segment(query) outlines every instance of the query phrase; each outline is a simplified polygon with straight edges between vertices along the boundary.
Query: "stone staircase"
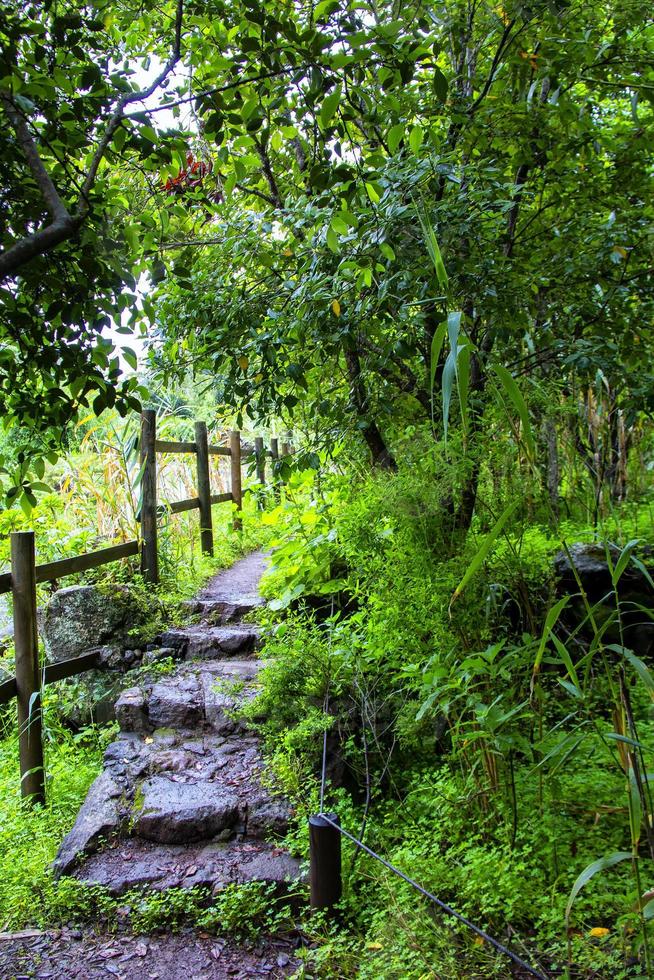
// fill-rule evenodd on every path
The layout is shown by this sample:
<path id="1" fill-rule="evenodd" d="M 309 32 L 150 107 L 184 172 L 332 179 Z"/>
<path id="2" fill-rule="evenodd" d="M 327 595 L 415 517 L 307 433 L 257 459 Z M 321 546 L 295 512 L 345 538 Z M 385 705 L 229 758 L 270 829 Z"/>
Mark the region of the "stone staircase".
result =
<path id="1" fill-rule="evenodd" d="M 73 828 L 62 843 L 53 866 L 57 875 L 72 875 L 84 883 L 102 885 L 114 896 L 136 887 L 159 890 L 200 885 L 215 893 L 231 883 L 271 882 L 282 888 L 301 879 L 299 863 L 273 842 L 286 831 L 291 812 L 288 803 L 272 790 L 257 739 L 234 715 L 233 708 L 256 693 L 256 677 L 261 664 L 254 656 L 258 641 L 257 628 L 241 621 L 244 615 L 263 603 L 257 585 L 265 567 L 265 557 L 257 552 L 217 576 L 189 606 L 201 622 L 166 632 L 160 643 L 180 661 L 173 673 L 123 691 L 115 705 L 121 732 L 105 753 L 104 768 L 90 789 Z"/>

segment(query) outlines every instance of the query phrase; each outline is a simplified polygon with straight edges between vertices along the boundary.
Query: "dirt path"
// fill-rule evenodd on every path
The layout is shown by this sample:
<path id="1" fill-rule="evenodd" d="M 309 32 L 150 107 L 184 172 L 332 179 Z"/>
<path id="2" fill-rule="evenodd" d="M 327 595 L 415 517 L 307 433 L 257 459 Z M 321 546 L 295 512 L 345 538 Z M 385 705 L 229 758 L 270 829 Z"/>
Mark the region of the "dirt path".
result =
<path id="1" fill-rule="evenodd" d="M 0 977 L 5 980 L 112 980 L 196 980 L 235 980 L 260 977 L 278 978 L 290 976 L 294 970 L 293 947 L 284 941 L 265 940 L 247 947 L 223 939 L 204 936 L 188 931 L 180 934 L 155 936 L 109 935 L 66 929 L 33 934 L 16 934 L 25 938 L 7 938 L 0 936 Z"/>
<path id="2" fill-rule="evenodd" d="M 174 656 L 179 662 L 173 673 L 124 690 L 115 704 L 120 736 L 106 751 L 104 769 L 92 785 L 73 828 L 61 844 L 54 866 L 56 875 L 71 875 L 87 885 L 102 885 L 115 898 L 132 889 L 160 892 L 172 888 L 201 888 L 208 902 L 230 883 L 269 882 L 279 894 L 291 891 L 301 877 L 299 864 L 274 841 L 285 832 L 291 812 L 288 803 L 273 790 L 256 736 L 234 717 L 233 708 L 256 694 L 259 662 L 254 655 L 258 641 L 257 629 L 241 619 L 262 602 L 257 586 L 265 568 L 265 556 L 254 553 L 215 577 L 189 606 L 197 621 L 186 627 L 173 629 L 162 635 L 160 657 Z M 160 980 L 266 976 L 283 977 L 294 971 L 290 943 L 267 940 L 249 947 L 195 933 L 138 937 L 126 933 L 116 936 L 69 930 L 0 938 L 0 978 L 81 978 L 112 977 Z"/>

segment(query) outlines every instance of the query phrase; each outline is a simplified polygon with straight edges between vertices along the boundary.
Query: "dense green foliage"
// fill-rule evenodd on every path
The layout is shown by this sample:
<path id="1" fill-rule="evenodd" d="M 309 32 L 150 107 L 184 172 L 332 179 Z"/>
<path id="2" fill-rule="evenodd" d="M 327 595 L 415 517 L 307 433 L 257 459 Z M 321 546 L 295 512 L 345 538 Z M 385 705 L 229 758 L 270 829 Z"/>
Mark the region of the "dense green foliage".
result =
<path id="1" fill-rule="evenodd" d="M 646 500 L 620 510 L 596 532 L 578 521 L 563 522 L 554 530 L 533 520 L 505 528 L 456 599 L 457 588 L 472 568 L 498 513 L 475 520 L 465 548 L 451 552 L 440 534 L 439 514 L 448 479 L 416 456 L 395 475 L 355 483 L 335 475 L 318 489 L 309 474 L 292 481 L 286 504 L 266 516 L 279 537 L 268 585 L 272 611 L 263 691 L 251 717 L 268 716 L 263 726 L 277 769 L 304 816 L 316 808 L 323 731 L 327 733 L 330 777 L 349 791 L 328 791 L 328 806 L 340 813 L 346 828 L 466 915 L 502 939 L 514 933 L 546 969 L 599 970 L 601 976 L 627 976 L 635 950 L 646 959 L 637 895 L 648 901 L 651 859 L 643 828 L 652 807 L 646 787 L 640 800 L 633 781 L 652 767 L 651 702 L 654 680 L 644 663 L 608 640 L 609 627 L 621 617 L 619 568 L 616 564 L 617 608 L 593 607 L 596 625 L 584 636 L 581 619 L 572 635 L 553 621 L 555 586 L 552 558 L 565 542 L 598 540 L 623 546 L 638 535 L 651 540 L 651 508 Z M 349 937 L 325 937 L 322 974 L 391 977 L 505 975 L 506 965 L 464 931 L 434 917 L 427 904 L 417 913 L 415 893 L 363 855 L 356 860 L 346 849 L 349 887 L 345 903 L 352 932 Z M 593 862 L 617 852 L 638 856 L 609 870 L 598 869 L 567 909 L 575 880 Z M 491 484 L 486 466 L 481 485 Z"/>
<path id="2" fill-rule="evenodd" d="M 229 508 L 223 508 L 214 567 L 198 556 L 194 522 L 162 512 L 160 592 L 142 592 L 155 631 L 210 572 L 256 544 L 272 543 L 262 689 L 248 713 L 263 733 L 277 775 L 295 801 L 298 819 L 288 842 L 306 856 L 305 817 L 318 808 L 323 736 L 329 753 L 327 799 L 347 828 L 545 971 L 585 977 L 653 977 L 652 645 L 634 656 L 629 622 L 651 627 L 652 465 L 652 128 L 654 41 L 649 7 L 641 0 L 578 4 L 568 0 L 296 2 L 165 2 L 151 10 L 130 0 L 11 2 L 0 18 L 0 334 L 0 469 L 7 509 L 0 514 L 0 560 L 6 561 L 9 531 L 33 526 L 42 560 L 137 536 L 140 484 L 135 413 L 142 402 L 156 408 L 161 438 L 192 438 L 192 418 L 204 418 L 215 436 L 234 426 L 293 433 L 293 446 L 273 471 L 284 491 L 248 497 L 244 536 L 228 536 Z M 346 893 L 339 922 L 266 909 L 268 893 L 235 889 L 210 906 L 196 893 L 131 897 L 136 929 L 193 921 L 205 928 L 302 930 L 307 975 L 423 980 L 428 977 L 507 976 L 505 963 L 466 932 L 434 915 L 407 887 L 346 845 Z M 105 897 L 53 884 L 45 867 L 99 763 L 103 732 L 67 730 L 56 696 L 50 705 L 51 806 L 22 818 L 15 790 L 11 711 L 0 753 L 4 861 L 0 921 L 7 927 L 117 910 Z M 562 591 L 552 564 L 578 542 L 594 543 L 610 583 L 601 599 L 590 599 L 579 578 Z M 161 471 L 160 500 L 192 494 L 194 476 L 170 458 Z M 139 577 L 134 562 L 90 575 L 107 583 Z M 637 572 L 646 600 L 635 602 L 625 583 Z"/>

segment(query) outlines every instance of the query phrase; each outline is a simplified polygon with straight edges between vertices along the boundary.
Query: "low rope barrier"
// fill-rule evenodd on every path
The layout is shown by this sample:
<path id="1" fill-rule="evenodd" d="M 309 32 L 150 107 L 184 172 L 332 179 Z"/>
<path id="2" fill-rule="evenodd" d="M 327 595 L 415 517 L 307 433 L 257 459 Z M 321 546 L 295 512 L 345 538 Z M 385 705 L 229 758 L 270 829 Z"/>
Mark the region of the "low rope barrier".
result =
<path id="1" fill-rule="evenodd" d="M 328 814 L 321 812 L 318 816 L 359 848 L 436 905 L 444 912 L 452 917 L 475 933 L 499 952 L 513 961 L 513 962 L 538 980 L 550 980 L 545 975 L 537 971 L 515 953 L 426 889 L 417 882 L 356 838 L 332 819 Z"/>
<path id="2" fill-rule="evenodd" d="M 323 811 L 326 784 L 327 746 L 327 728 L 323 733 L 321 786 L 320 787 L 320 810 L 317 817 L 387 869 L 437 906 L 441 911 L 457 920 L 461 924 L 472 931 L 496 950 L 537 980 L 550 980 L 547 976 L 541 973 L 504 945 L 450 906 L 340 826 L 333 818 L 335 814 L 328 814 Z M 332 881 L 327 887 L 327 894 L 332 888 L 334 895 L 340 895 L 340 851 L 337 862 L 338 867 L 329 870 L 337 873 L 338 882 Z M 324 866 L 324 858 L 334 856 L 327 850 L 322 860 L 315 860 L 315 874 L 320 875 L 320 866 Z M 314 862 L 314 850 L 318 845 L 312 835 L 312 865 Z M 325 711 L 329 702 L 327 693 L 325 697 Z M 312 879 L 314 874 L 312 867 Z"/>

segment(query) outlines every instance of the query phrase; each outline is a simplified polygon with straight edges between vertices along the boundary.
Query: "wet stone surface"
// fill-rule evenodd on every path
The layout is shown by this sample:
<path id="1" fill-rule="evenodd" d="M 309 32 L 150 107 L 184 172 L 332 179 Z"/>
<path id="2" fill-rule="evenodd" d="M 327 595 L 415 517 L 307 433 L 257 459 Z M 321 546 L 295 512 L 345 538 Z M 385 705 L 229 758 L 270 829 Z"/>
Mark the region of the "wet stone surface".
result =
<path id="1" fill-rule="evenodd" d="M 55 863 L 56 874 L 72 874 L 85 883 L 102 885 L 115 895 L 136 887 L 157 889 L 201 885 L 214 892 L 233 882 L 262 881 L 283 885 L 300 879 L 300 865 L 270 840 L 284 833 L 291 815 L 290 806 L 270 788 L 258 740 L 234 714 L 234 709 L 257 691 L 257 673 L 262 663 L 253 657 L 257 638 L 256 629 L 233 620 L 261 604 L 257 583 L 265 567 L 265 556 L 253 554 L 213 579 L 197 599 L 202 622 L 167 632 L 161 642 L 184 658 L 168 676 L 123 691 L 115 706 L 121 733 L 105 752 L 105 769 L 92 786 L 72 831 L 63 842 Z"/>

